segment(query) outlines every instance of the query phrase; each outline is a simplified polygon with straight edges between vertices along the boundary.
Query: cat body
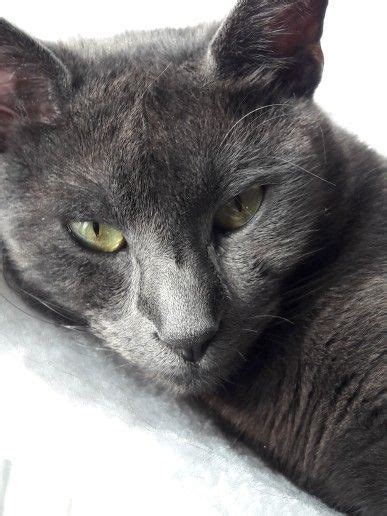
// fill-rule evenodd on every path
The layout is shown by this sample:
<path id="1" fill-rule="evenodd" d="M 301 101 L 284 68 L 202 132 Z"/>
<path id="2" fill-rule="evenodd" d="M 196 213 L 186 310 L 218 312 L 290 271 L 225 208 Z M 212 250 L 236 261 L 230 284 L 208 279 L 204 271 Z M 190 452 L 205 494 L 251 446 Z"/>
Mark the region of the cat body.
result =
<path id="1" fill-rule="evenodd" d="M 41 44 L 2 20 L 0 27 L 0 226 L 6 278 L 19 293 L 68 325 L 82 325 L 149 376 L 179 393 L 200 399 L 224 424 L 288 477 L 339 510 L 360 514 L 383 514 L 386 510 L 385 370 L 383 332 L 383 284 L 385 238 L 383 232 L 383 178 L 387 162 L 332 123 L 313 102 L 312 94 L 320 79 L 323 55 L 319 44 L 326 5 L 324 0 L 241 0 L 224 23 L 190 29 L 131 33 L 100 43 L 86 41 L 69 44 Z M 98 237 L 99 227 L 116 228 L 123 240 L 115 253 L 93 251 L 73 232 L 74 222 L 92 221 Z M 241 226 L 225 229 L 215 223 L 234 199 L 241 214 L 245 192 L 259 192 L 255 211 Z"/>
<path id="2" fill-rule="evenodd" d="M 246 357 L 246 366 L 227 386 L 224 393 L 206 399 L 216 414 L 237 437 L 246 439 L 262 456 L 302 487 L 344 512 L 364 514 L 383 514 L 386 506 L 386 483 L 385 402 L 386 372 L 383 304 L 385 288 L 381 256 L 364 255 L 364 250 L 371 251 L 378 239 L 371 241 L 373 230 L 369 227 L 367 237 L 342 248 L 340 257 L 325 270 L 320 270 L 308 286 L 290 288 L 289 295 L 297 297 L 296 310 L 280 312 L 290 320 L 267 330 L 260 339 L 260 348 Z"/>

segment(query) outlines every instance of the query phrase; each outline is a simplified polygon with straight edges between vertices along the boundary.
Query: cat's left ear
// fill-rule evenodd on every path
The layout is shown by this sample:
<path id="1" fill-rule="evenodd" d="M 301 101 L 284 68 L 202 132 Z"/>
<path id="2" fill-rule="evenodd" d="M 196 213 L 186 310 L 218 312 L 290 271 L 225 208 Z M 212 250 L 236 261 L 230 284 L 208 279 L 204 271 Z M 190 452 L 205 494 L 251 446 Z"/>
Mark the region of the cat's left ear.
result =
<path id="1" fill-rule="evenodd" d="M 6 150 L 6 144 L 16 124 L 26 125 L 37 124 L 54 124 L 59 118 L 70 80 L 69 73 L 60 60 L 41 44 L 13 26 L 4 19 L 0 19 L 0 152 Z"/>
<path id="2" fill-rule="evenodd" d="M 311 95 L 320 81 L 323 62 L 320 40 L 323 28 L 323 22 L 328 0 L 240 0 L 229 16 L 220 27 L 211 44 L 208 57 L 216 78 L 237 85 L 259 85 L 260 88 L 289 95 Z"/>

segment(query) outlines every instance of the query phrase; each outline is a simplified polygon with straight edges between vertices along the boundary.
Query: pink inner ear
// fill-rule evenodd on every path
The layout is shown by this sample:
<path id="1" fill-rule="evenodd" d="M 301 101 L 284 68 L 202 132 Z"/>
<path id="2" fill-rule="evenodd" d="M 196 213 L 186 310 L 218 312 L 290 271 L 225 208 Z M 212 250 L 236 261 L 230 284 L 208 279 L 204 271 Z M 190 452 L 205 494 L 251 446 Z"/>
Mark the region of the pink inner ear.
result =
<path id="1" fill-rule="evenodd" d="M 324 2 L 320 0 L 308 0 L 306 1 L 297 2 L 281 12 L 280 16 L 275 17 L 271 25 L 271 29 L 275 35 L 273 39 L 273 50 L 277 56 L 286 58 L 295 56 L 301 50 L 310 52 L 317 61 L 323 60 L 319 42 L 322 29 L 324 7 Z"/>
<path id="2" fill-rule="evenodd" d="M 0 131 L 4 134 L 14 119 L 26 117 L 30 121 L 44 123 L 52 123 L 58 115 L 57 105 L 51 100 L 52 94 L 49 82 L 42 77 L 34 76 L 32 72 L 29 76 L 17 76 L 16 73 L 6 70 L 0 70 Z"/>

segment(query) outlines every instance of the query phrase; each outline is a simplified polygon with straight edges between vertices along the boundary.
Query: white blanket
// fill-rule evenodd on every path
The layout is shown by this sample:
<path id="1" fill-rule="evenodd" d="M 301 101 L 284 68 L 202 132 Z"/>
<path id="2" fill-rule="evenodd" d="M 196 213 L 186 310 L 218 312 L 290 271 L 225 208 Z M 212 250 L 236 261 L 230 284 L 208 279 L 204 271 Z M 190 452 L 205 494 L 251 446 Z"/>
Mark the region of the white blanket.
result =
<path id="1" fill-rule="evenodd" d="M 243 446 L 228 441 L 208 419 L 154 386 L 148 385 L 132 371 L 119 367 L 109 354 L 83 334 L 59 328 L 25 306 L 5 285 L 1 276 L 0 283 L 0 516 L 107 516 L 164 514 L 173 515 L 322 515 L 334 513 L 316 499 L 299 490 L 281 476 L 274 473 Z"/>

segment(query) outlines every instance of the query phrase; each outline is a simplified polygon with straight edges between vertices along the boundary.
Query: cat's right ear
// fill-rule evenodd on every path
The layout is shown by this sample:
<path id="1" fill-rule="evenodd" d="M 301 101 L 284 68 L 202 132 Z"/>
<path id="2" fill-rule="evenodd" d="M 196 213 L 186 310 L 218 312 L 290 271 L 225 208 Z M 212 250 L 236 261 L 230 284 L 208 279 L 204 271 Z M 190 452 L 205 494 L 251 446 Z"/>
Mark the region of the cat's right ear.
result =
<path id="1" fill-rule="evenodd" d="M 239 88 L 249 87 L 258 88 L 271 93 L 286 96 L 311 96 L 320 80 L 323 63 L 323 56 L 320 43 L 323 27 L 323 22 L 328 0 L 239 0 L 234 9 L 220 27 L 211 43 L 207 57 L 207 62 L 214 78 L 224 84 Z"/>
<path id="2" fill-rule="evenodd" d="M 4 19 L 0 19 L 0 152 L 4 152 L 15 127 L 19 125 L 46 124 L 54 124 L 59 120 L 70 82 L 70 76 L 68 71 L 61 61 L 49 50 L 40 43 L 19 30 Z"/>

